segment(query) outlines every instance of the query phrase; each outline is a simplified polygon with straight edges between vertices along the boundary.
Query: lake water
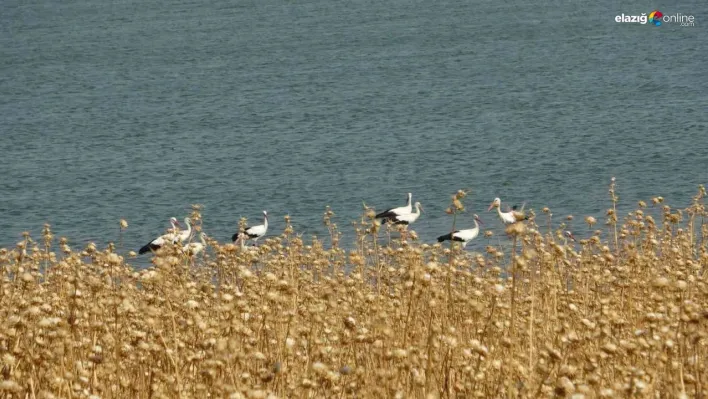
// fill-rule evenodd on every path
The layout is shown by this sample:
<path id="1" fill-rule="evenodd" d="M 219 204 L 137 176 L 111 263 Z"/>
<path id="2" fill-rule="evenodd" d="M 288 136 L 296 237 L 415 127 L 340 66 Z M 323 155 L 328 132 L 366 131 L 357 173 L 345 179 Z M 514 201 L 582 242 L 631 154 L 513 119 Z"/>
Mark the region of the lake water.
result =
<path id="1" fill-rule="evenodd" d="M 616 23 L 614 15 L 650 13 L 644 2 L 582 1 L 510 2 L 326 0 L 285 1 L 95 0 L 5 0 L 0 7 L 0 246 L 14 246 L 25 230 L 38 237 L 45 221 L 75 246 L 94 240 L 101 246 L 117 238 L 119 218 L 127 218 L 126 249 L 136 249 L 166 229 L 171 215 L 183 219 L 192 203 L 204 204 L 204 230 L 219 241 L 228 241 L 242 215 L 260 224 L 262 209 L 271 215 L 270 235 L 282 232 L 284 214 L 290 214 L 297 232 L 322 235 L 321 214 L 330 204 L 349 244 L 353 240 L 349 223 L 360 214 L 362 201 L 381 209 L 402 205 L 409 190 L 427 211 L 414 226 L 424 242 L 450 230 L 450 219 L 443 211 L 458 188 L 471 188 L 466 206 L 497 232 L 501 222 L 485 209 L 496 195 L 509 204 L 528 201 L 527 208 L 551 207 L 556 218 L 573 213 L 579 236 L 588 233 L 581 216 L 605 214 L 610 176 L 616 176 L 623 209 L 630 209 L 638 200 L 661 194 L 673 205 L 687 206 L 698 185 L 708 183 L 708 2 L 685 2 L 660 11 L 695 15 L 695 26 Z M 484 239 L 467 246 L 472 250 L 484 247 Z M 458 223 L 471 225 L 471 213 Z"/>

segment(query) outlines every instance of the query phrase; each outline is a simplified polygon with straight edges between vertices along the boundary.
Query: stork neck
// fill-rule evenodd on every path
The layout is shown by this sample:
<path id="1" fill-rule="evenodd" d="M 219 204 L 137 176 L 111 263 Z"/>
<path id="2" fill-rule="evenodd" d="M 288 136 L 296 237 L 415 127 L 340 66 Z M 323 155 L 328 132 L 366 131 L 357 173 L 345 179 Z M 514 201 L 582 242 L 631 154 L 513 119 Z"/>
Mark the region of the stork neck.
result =
<path id="1" fill-rule="evenodd" d="M 184 222 L 187 227 L 188 237 L 190 234 L 191 236 L 192 228 L 189 218 L 185 218 Z"/>
<path id="2" fill-rule="evenodd" d="M 267 231 L 268 225 L 268 219 L 267 215 L 264 215 L 264 226 Z"/>

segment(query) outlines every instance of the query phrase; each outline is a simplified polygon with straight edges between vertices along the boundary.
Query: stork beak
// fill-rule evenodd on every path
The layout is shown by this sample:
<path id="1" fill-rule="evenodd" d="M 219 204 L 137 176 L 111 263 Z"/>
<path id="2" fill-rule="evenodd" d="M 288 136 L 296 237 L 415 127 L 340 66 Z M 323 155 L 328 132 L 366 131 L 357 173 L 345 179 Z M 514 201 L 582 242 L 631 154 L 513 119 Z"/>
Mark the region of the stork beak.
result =
<path id="1" fill-rule="evenodd" d="M 482 225 L 484 225 L 484 221 L 483 223 L 482 220 L 478 218 L 476 220 Z"/>
<path id="2" fill-rule="evenodd" d="M 181 223 L 180 225 L 179 221 L 175 221 L 175 225 L 178 227 L 181 227 Z"/>
<path id="3" fill-rule="evenodd" d="M 493 208 L 495 204 L 496 203 L 492 202 L 489 207 L 488 210 L 489 211 L 491 211 Z"/>
<path id="4" fill-rule="evenodd" d="M 421 204 L 420 206 L 420 210 L 423 214 L 425 212 L 424 208 Z"/>

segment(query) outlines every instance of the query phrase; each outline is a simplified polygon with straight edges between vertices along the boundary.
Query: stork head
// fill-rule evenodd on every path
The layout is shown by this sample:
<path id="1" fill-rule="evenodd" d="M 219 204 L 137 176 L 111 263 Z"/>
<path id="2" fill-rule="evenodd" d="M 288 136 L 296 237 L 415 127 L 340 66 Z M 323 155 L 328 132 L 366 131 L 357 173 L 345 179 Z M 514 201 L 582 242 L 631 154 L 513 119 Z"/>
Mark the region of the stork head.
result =
<path id="1" fill-rule="evenodd" d="M 180 224 L 176 217 L 171 217 L 170 219 L 170 223 L 174 226 L 178 226 L 179 228 Z"/>
<path id="2" fill-rule="evenodd" d="M 496 197 L 490 205 L 488 209 L 488 211 L 491 211 L 493 208 L 498 207 L 501 205 L 501 201 L 500 198 Z"/>
<path id="3" fill-rule="evenodd" d="M 415 206 L 419 211 L 424 212 L 424 210 L 420 202 L 416 202 L 415 205 Z"/>
<path id="4" fill-rule="evenodd" d="M 263 214 L 266 219 L 268 215 L 267 216 L 267 211 L 265 210 L 264 209 Z"/>
<path id="5" fill-rule="evenodd" d="M 479 224 L 484 225 L 484 224 L 477 214 L 476 214 L 473 215 L 475 221 L 476 220 Z"/>
<path id="6" fill-rule="evenodd" d="M 572 233 L 572 232 L 566 230 L 563 234 L 564 234 L 564 236 L 572 240 L 573 241 L 577 241 Z"/>

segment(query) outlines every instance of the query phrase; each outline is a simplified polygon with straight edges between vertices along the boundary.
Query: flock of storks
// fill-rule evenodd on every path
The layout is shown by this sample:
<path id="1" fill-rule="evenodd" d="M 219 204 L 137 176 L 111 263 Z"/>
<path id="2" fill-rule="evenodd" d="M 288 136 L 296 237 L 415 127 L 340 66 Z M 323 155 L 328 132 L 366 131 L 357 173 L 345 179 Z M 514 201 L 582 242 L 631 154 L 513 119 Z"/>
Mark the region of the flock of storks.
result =
<path id="1" fill-rule="evenodd" d="M 192 256 L 198 254 L 206 248 L 206 241 L 207 235 L 203 232 L 199 234 L 200 242 L 191 242 L 193 232 L 190 218 L 183 219 L 187 229 L 181 230 L 181 226 L 177 219 L 173 217 L 169 220 L 172 228 L 168 233 L 157 238 L 140 248 L 139 254 L 154 252 L 169 242 L 173 244 L 189 242 L 181 248 L 184 253 Z M 420 202 L 416 202 L 413 208 L 412 203 L 412 193 L 408 193 L 406 206 L 388 209 L 375 215 L 375 218 L 383 224 L 388 223 L 396 225 L 410 225 L 418 219 L 423 209 Z M 478 215 L 474 213 L 474 228 L 455 231 L 438 237 L 437 242 L 451 241 L 461 242 L 463 248 L 479 235 L 479 224 L 483 224 Z M 266 234 L 268 227 L 268 212 L 263 211 L 264 218 L 263 224 L 247 227 L 242 234 L 238 232 L 232 236 L 232 240 L 235 244 L 239 243 L 243 244 L 248 240 L 253 240 L 254 245 L 257 245 L 257 241 Z M 524 205 L 518 210 L 514 207 L 505 212 L 501 211 L 501 201 L 498 197 L 489 205 L 488 212 L 495 208 L 503 224 L 510 224 L 525 220 L 528 218 L 523 212 Z"/>

